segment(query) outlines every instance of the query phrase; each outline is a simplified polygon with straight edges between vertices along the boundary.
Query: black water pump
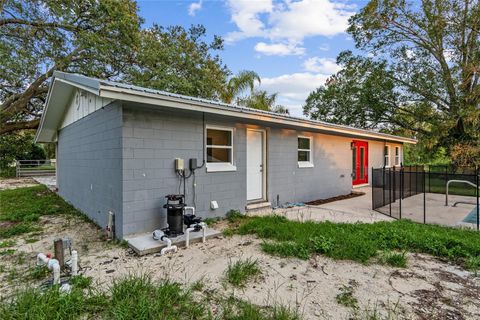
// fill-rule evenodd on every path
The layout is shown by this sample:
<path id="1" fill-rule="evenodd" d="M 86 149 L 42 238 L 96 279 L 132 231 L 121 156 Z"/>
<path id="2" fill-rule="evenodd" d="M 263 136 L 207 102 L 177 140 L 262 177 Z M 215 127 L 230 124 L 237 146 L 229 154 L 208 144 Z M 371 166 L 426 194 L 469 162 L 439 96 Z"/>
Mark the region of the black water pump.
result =
<path id="1" fill-rule="evenodd" d="M 202 224 L 201 226 L 202 218 L 197 216 L 193 213 L 186 213 L 187 209 L 191 209 L 191 207 L 186 207 L 184 195 L 179 195 L 169 195 L 165 196 L 167 203 L 163 207 L 167 209 L 167 221 L 168 227 L 161 230 L 169 237 L 176 237 L 180 235 L 184 234 L 183 229 L 183 223 L 188 227 L 186 228 L 192 227 L 194 232 L 202 230 Z"/>
<path id="2" fill-rule="evenodd" d="M 167 203 L 163 207 L 167 209 L 167 222 L 168 226 L 165 232 L 169 237 L 175 237 L 183 234 L 183 229 L 184 219 L 183 214 L 185 205 L 184 200 L 184 195 L 167 195 L 165 198 L 167 199 Z"/>

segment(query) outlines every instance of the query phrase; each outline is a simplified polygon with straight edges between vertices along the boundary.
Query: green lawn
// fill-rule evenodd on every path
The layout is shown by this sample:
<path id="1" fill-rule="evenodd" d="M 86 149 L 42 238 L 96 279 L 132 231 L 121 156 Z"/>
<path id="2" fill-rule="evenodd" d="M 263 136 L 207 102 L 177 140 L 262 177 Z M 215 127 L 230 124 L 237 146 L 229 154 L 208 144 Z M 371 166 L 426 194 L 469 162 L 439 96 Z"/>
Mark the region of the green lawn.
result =
<path id="1" fill-rule="evenodd" d="M 456 263 L 470 265 L 480 254 L 480 232 L 430 225 L 419 224 L 406 220 L 399 220 L 392 222 L 380 222 L 372 224 L 357 223 L 353 224 L 337 224 L 329 222 L 308 222 L 302 223 L 288 220 L 284 217 L 276 216 L 262 217 L 247 218 L 239 222 L 237 232 L 241 234 L 255 234 L 266 241 L 262 244 L 262 248 L 265 252 L 286 257 L 290 256 L 307 259 L 313 254 L 323 254 L 335 259 L 346 259 L 366 263 L 370 262 L 372 258 L 378 258 L 383 252 L 396 251 L 404 251 L 425 253 L 444 258 Z"/>
<path id="2" fill-rule="evenodd" d="M 80 214 L 78 211 L 53 192 L 49 191 L 44 185 L 38 186 L 0 191 L 0 238 L 7 238 L 19 234 L 26 233 L 37 230 L 41 227 L 37 223 L 41 215 L 70 214 Z"/>

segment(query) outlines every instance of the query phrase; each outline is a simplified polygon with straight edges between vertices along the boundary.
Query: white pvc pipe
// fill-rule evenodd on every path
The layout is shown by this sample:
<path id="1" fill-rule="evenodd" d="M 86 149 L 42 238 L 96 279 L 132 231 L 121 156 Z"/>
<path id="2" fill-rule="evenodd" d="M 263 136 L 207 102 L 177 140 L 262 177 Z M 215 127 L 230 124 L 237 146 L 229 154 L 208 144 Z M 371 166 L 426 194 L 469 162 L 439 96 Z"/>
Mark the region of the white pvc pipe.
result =
<path id="1" fill-rule="evenodd" d="M 178 249 L 176 245 L 172 245 L 172 243 L 170 239 L 164 236 L 160 239 L 163 241 L 167 243 L 167 247 L 163 248 L 160 253 L 162 255 L 163 255 L 171 251 L 175 252 L 176 253 Z"/>
<path id="2" fill-rule="evenodd" d="M 53 285 L 60 284 L 60 265 L 58 260 L 49 258 L 44 254 L 40 252 L 37 256 L 37 265 L 44 265 L 46 264 L 48 269 L 53 271 Z"/>
<path id="3" fill-rule="evenodd" d="M 186 245 L 185 245 L 187 249 L 189 246 L 189 242 L 190 232 L 194 230 L 196 228 L 190 227 L 186 229 Z"/>
<path id="4" fill-rule="evenodd" d="M 206 223 L 202 222 L 200 224 L 202 228 L 203 235 L 202 238 L 202 242 L 205 243 L 206 241 L 206 231 L 207 227 Z"/>
<path id="5" fill-rule="evenodd" d="M 78 273 L 78 254 L 76 250 L 73 250 L 71 254 L 71 272 L 72 276 L 76 276 Z"/>

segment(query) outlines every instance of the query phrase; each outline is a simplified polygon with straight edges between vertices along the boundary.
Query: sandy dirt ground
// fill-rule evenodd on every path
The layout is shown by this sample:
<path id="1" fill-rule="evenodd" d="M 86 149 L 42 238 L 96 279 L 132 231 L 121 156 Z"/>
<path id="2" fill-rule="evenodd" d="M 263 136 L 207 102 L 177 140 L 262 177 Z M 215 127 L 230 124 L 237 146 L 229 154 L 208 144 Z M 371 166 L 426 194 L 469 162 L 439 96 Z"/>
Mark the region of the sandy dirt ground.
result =
<path id="1" fill-rule="evenodd" d="M 359 313 L 376 310 L 385 316 L 392 315 L 392 319 L 480 319 L 480 278 L 458 267 L 426 255 L 414 254 L 408 255 L 408 268 L 394 268 L 375 264 L 364 265 L 348 261 L 337 261 L 321 256 L 317 256 L 307 261 L 274 257 L 263 253 L 260 248 L 261 240 L 253 236 L 235 236 L 228 238 L 220 236 L 203 243 L 193 244 L 188 249 L 182 248 L 175 254 L 164 256 L 151 255 L 140 257 L 135 256 L 131 250 L 102 240 L 102 231 L 77 217 L 68 219 L 64 216 L 42 217 L 43 232 L 15 237 L 14 253 L 0 256 L 0 296 L 7 297 L 15 290 L 30 285 L 22 278 L 34 264 L 37 252 L 52 252 L 54 238 L 66 236 L 73 238 L 73 247 L 79 251 L 81 273 L 92 277 L 99 288 L 106 288 L 116 279 L 131 274 L 147 274 L 156 279 L 169 278 L 184 284 L 191 284 L 202 278 L 206 285 L 203 290 L 205 295 L 216 293 L 236 296 L 260 305 L 284 304 L 297 309 L 305 319 L 348 319 L 355 311 L 337 303 L 336 298 L 342 287 L 349 287 L 358 301 Z M 246 258 L 258 259 L 262 272 L 261 276 L 247 284 L 246 289 L 235 289 L 225 284 L 224 274 L 229 262 Z M 220 230 L 226 226 L 224 221 L 216 225 Z"/>
<path id="2" fill-rule="evenodd" d="M 27 177 L 23 178 L 18 178 L 0 179 L 0 190 L 10 189 L 14 189 L 22 187 L 26 187 L 33 186 L 38 184 L 34 179 Z"/>

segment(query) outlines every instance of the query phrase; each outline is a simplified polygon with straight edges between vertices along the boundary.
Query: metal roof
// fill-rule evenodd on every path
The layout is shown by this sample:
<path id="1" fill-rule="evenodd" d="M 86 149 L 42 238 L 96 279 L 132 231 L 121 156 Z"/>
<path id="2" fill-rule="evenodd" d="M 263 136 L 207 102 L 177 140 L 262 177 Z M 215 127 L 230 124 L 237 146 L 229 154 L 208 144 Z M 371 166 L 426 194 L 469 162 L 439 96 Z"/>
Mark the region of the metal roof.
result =
<path id="1" fill-rule="evenodd" d="M 56 71 L 53 75 L 52 82 L 50 87 L 44 114 L 43 113 L 41 124 L 37 132 L 37 137 L 42 129 L 42 125 L 48 116 L 47 111 L 51 94 L 53 90 L 53 83 L 57 80 L 89 91 L 101 96 L 103 91 L 116 88 L 124 94 L 135 93 L 153 95 L 159 98 L 173 98 L 179 102 L 184 102 L 193 105 L 208 106 L 227 111 L 235 111 L 239 113 L 245 113 L 262 116 L 263 119 L 268 116 L 270 122 L 275 122 L 284 123 L 278 120 L 290 120 L 301 123 L 304 125 L 311 125 L 311 129 L 319 129 L 327 131 L 330 129 L 339 129 L 351 135 L 367 136 L 379 139 L 409 143 L 416 143 L 415 139 L 408 138 L 382 133 L 376 131 L 361 129 L 349 126 L 334 124 L 322 121 L 308 119 L 267 111 L 249 108 L 232 104 L 229 104 L 217 101 L 177 94 L 128 84 L 89 77 L 78 74 Z"/>

